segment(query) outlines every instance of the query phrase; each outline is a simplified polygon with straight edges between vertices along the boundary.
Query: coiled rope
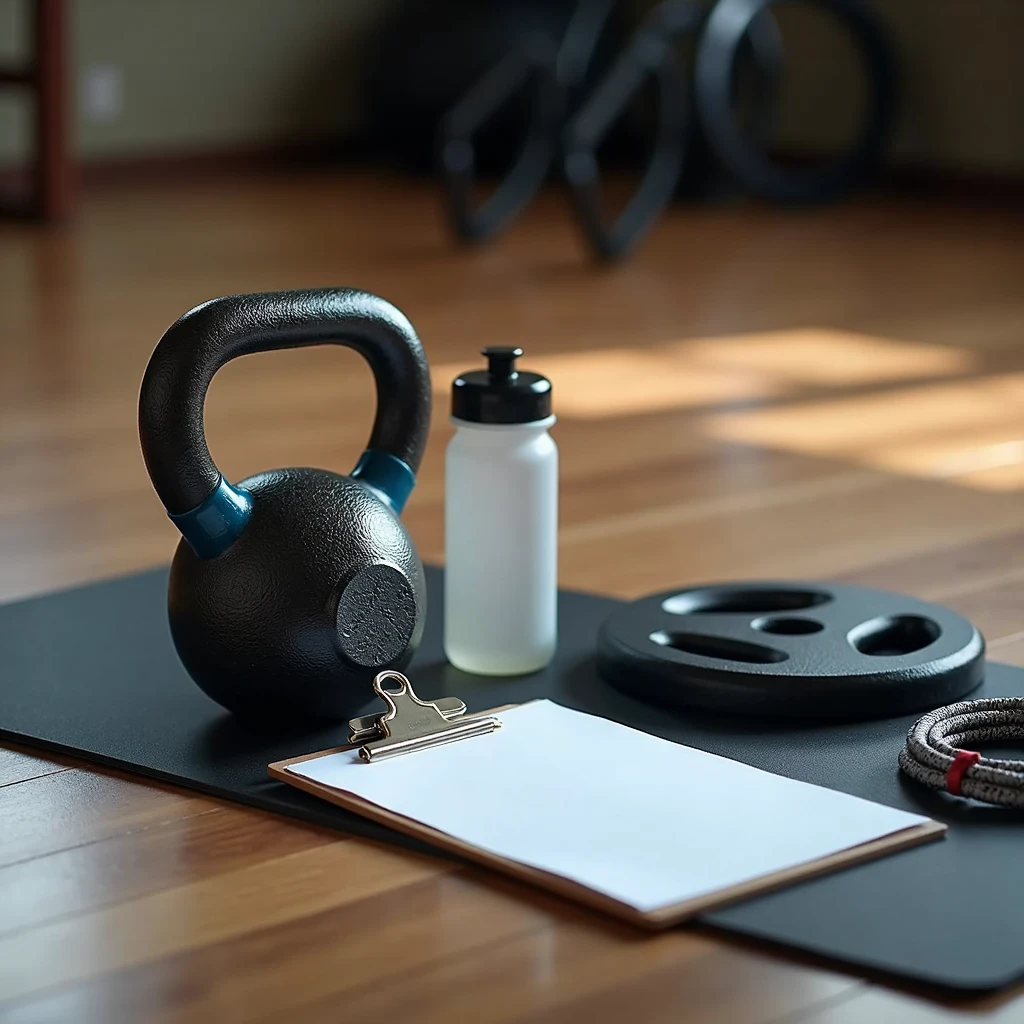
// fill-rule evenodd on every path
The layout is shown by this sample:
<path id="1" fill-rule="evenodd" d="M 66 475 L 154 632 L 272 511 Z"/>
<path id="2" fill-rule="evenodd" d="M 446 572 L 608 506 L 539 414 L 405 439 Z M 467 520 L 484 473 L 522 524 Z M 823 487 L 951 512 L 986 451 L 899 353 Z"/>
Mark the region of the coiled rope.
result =
<path id="1" fill-rule="evenodd" d="M 993 804 L 1024 809 L 1024 761 L 986 758 L 973 748 L 979 745 L 1004 741 L 1024 744 L 1024 698 L 994 698 L 962 702 L 938 709 L 921 718 L 908 732 L 906 744 L 899 756 L 899 766 L 908 776 L 929 787 Z"/>

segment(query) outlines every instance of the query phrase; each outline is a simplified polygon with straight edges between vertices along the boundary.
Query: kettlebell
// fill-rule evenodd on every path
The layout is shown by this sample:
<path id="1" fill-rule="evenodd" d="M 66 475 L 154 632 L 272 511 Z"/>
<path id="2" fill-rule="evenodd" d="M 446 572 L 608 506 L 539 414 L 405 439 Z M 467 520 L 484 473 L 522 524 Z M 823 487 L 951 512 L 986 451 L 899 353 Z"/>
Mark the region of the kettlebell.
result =
<path id="1" fill-rule="evenodd" d="M 182 537 L 169 572 L 168 606 L 171 636 L 185 669 L 208 696 L 238 715 L 275 719 L 345 719 L 373 697 L 372 679 L 378 671 L 405 667 L 422 637 L 426 606 L 423 566 L 399 516 L 415 482 L 429 427 L 431 396 L 429 372 L 422 346 L 412 325 L 398 309 L 379 297 L 353 289 L 327 288 L 217 298 L 188 311 L 167 330 L 152 354 L 141 387 L 138 416 L 141 447 L 153 486 Z M 368 446 L 348 477 L 322 469 L 294 468 L 267 470 L 233 484 L 223 477 L 209 454 L 203 424 L 204 401 L 213 376 L 228 361 L 247 354 L 327 343 L 352 347 L 369 362 L 376 382 L 377 410 Z"/>

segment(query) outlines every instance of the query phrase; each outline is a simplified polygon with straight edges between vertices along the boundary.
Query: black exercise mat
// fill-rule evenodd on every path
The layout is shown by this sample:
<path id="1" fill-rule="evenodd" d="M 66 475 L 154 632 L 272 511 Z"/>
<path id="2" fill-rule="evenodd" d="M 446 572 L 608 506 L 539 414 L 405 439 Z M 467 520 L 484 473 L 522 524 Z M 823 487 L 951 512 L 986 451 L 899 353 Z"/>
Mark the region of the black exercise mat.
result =
<path id="1" fill-rule="evenodd" d="M 781 774 L 933 816 L 951 825 L 946 839 L 705 915 L 705 923 L 865 968 L 959 990 L 983 991 L 1005 986 L 1024 976 L 1024 890 L 1019 881 L 1024 858 L 1024 814 L 927 793 L 898 774 L 895 759 L 914 716 L 858 725 L 828 726 L 743 723 L 739 719 L 665 712 L 622 695 L 595 676 L 593 653 L 598 625 L 616 602 L 592 596 L 562 592 L 559 658 L 546 672 L 518 681 L 465 676 L 444 663 L 441 646 L 441 572 L 429 570 L 432 610 L 425 640 L 410 673 L 421 696 L 458 695 L 474 710 L 542 696 Z M 165 569 L 0 607 L 0 735 L 56 749 L 288 815 L 417 848 L 417 843 L 267 778 L 267 763 L 347 741 L 343 726 L 272 738 L 247 731 L 192 685 L 173 652 L 165 616 Z M 979 696 L 1024 695 L 1024 671 L 993 664 Z"/>

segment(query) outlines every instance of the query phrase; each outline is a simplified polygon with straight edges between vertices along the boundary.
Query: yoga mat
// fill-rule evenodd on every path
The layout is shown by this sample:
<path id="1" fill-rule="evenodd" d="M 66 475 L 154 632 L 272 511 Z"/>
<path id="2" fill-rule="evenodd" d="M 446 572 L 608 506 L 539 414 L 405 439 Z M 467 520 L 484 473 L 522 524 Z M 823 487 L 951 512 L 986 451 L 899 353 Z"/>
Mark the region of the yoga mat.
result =
<path id="1" fill-rule="evenodd" d="M 851 967 L 960 991 L 988 992 L 1024 978 L 1024 887 L 1019 883 L 1024 856 L 1024 814 L 927 792 L 897 772 L 896 757 L 915 715 L 867 723 L 835 725 L 757 721 L 659 709 L 613 690 L 596 675 L 593 656 L 598 626 L 617 601 L 573 592 L 560 593 L 560 642 L 557 660 L 541 674 L 517 679 L 471 677 L 445 664 L 441 644 L 442 572 L 429 568 L 430 611 L 425 639 L 409 671 L 418 693 L 428 698 L 455 693 L 473 710 L 542 697 L 778 773 L 928 815 L 950 824 L 946 839 L 704 915 L 704 924 L 828 958 Z M 68 753 L 286 815 L 421 850 L 415 842 L 266 777 L 267 763 L 346 742 L 344 725 L 269 735 L 244 727 L 194 687 L 176 657 L 168 631 L 165 608 L 165 568 L 0 607 L 0 737 Z M 1024 670 L 991 663 L 983 686 L 971 697 L 1024 695 Z"/>

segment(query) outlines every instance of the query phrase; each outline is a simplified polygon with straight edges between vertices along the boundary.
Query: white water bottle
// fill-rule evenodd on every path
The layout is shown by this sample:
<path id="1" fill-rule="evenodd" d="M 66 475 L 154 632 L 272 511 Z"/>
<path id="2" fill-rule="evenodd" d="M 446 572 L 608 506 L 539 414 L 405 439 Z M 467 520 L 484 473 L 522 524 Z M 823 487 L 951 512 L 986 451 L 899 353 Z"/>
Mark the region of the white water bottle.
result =
<path id="1" fill-rule="evenodd" d="M 555 652 L 557 636 L 557 552 L 558 450 L 548 431 L 553 422 L 550 380 L 538 374 L 515 370 L 521 348 L 491 347 L 483 350 L 489 369 L 468 372 L 455 379 L 452 390 L 452 420 L 457 429 L 447 449 L 445 501 L 446 549 L 444 646 L 449 662 L 466 672 L 488 675 L 517 675 L 537 671 L 549 663 Z"/>

